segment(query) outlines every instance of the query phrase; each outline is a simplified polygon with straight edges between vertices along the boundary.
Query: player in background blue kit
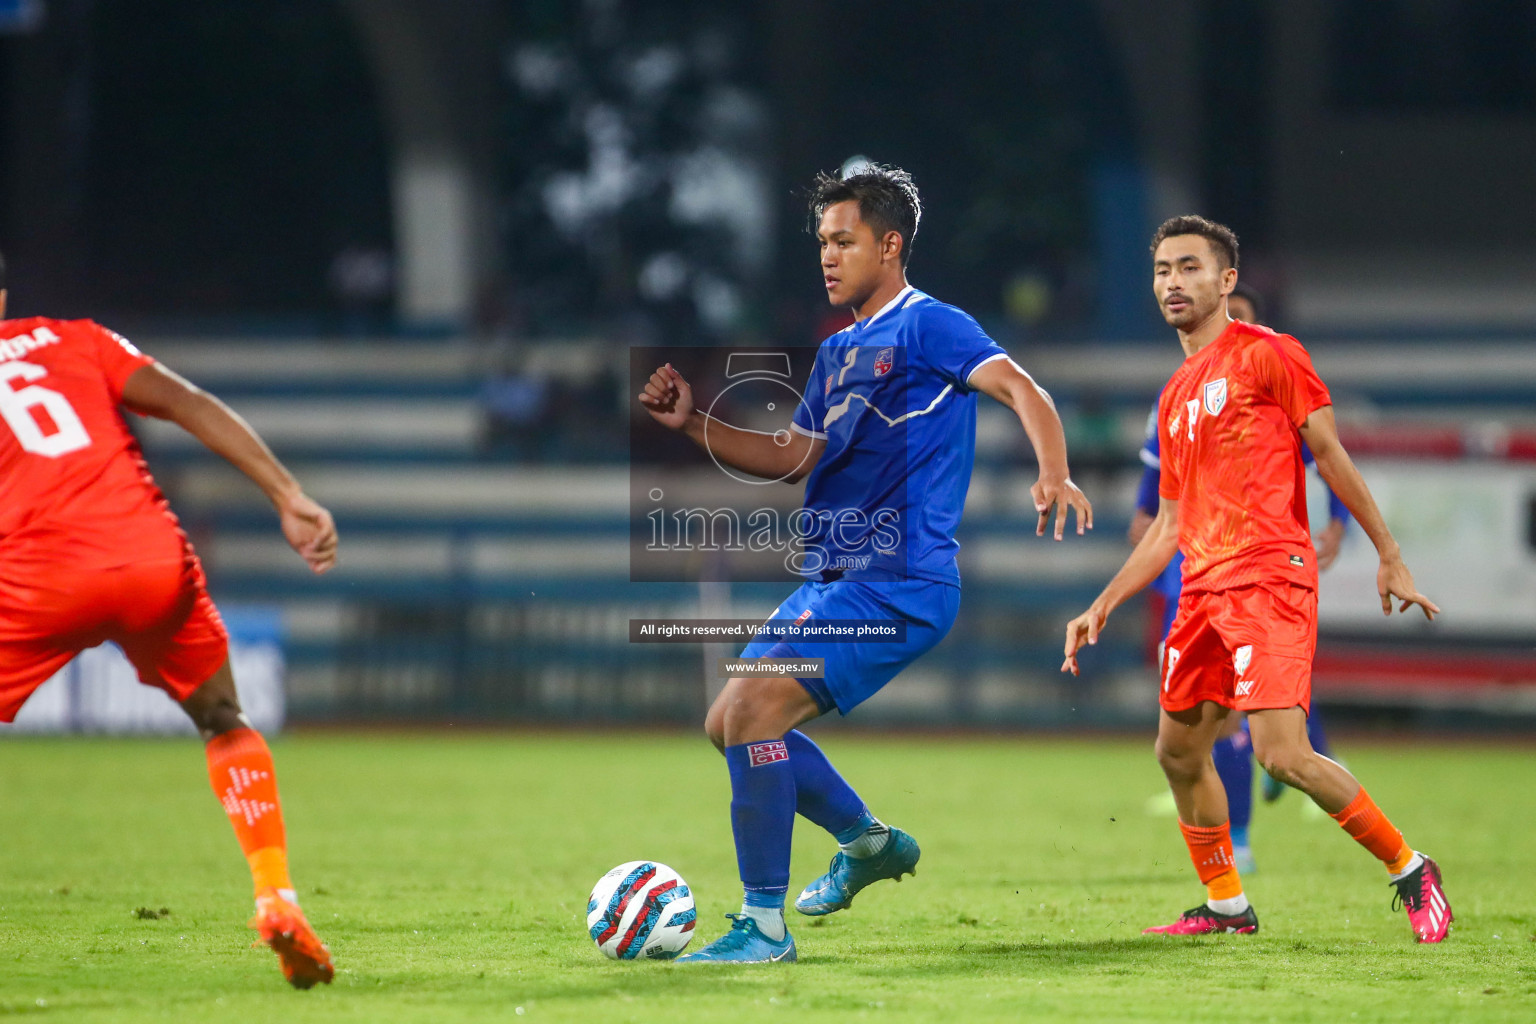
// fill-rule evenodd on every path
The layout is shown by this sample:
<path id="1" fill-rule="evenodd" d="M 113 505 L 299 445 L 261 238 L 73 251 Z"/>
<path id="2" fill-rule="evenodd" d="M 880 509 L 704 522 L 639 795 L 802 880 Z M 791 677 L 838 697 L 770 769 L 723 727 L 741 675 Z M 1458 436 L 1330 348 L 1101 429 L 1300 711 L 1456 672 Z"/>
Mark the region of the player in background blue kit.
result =
<path id="1" fill-rule="evenodd" d="M 1248 836 L 1252 812 L 1253 752 L 1245 716 L 1232 715 L 1231 732 L 1215 741 L 1211 757 L 1227 793 L 1233 850 L 1239 872 L 1247 875 L 1257 869 Z M 1140 458 L 1145 467 L 1128 537 L 1133 545 L 1139 542 L 1157 513 L 1160 470 L 1159 438 L 1156 428 L 1157 408 L 1154 404 Z M 1326 529 L 1314 539 L 1319 570 L 1325 570 L 1336 560 L 1350 515 L 1340 498 L 1328 491 L 1330 518 Z M 1167 637 L 1179 604 L 1183 555 L 1178 553 L 1150 588 L 1161 600 L 1162 621 L 1159 637 Z M 1239 282 L 1228 298 L 1228 312 L 1235 319 L 1263 326 L 1263 299 L 1255 289 Z M 1313 749 L 1325 756 L 1331 756 L 1320 712 L 1314 705 L 1307 719 L 1307 732 Z M 1285 792 L 1285 785 L 1265 774 L 1261 785 L 1266 803 L 1276 800 Z M 1313 465 L 1312 452 L 1302 443 L 1302 459 L 1307 466 Z"/>
<path id="2" fill-rule="evenodd" d="M 977 391 L 1015 411 L 1036 453 L 1041 475 L 1031 489 L 1042 535 L 1055 507 L 1054 539 L 1062 539 L 1068 508 L 1076 509 L 1078 534 L 1092 526 L 1092 506 L 1070 479 L 1063 431 L 1051 399 L 968 315 L 909 286 L 905 271 L 921 212 L 917 190 L 904 170 L 874 165 L 845 179 L 819 175 L 810 198 L 827 294 L 832 305 L 851 309 L 856 322 L 822 342 L 809 386 L 789 428 L 770 434 L 736 428 L 708 418 L 695 407 L 690 385 L 668 364 L 654 372 L 639 399 L 656 421 L 691 438 L 719 461 L 764 479 L 806 483 L 804 503 L 808 523 L 801 585 L 770 618 L 812 626 L 819 620 L 885 620 L 905 623 L 905 642 L 753 642 L 743 658 L 825 658 L 823 678 L 731 678 L 707 714 L 705 732 L 726 757 L 732 785 L 731 817 L 745 901 L 728 934 L 678 962 L 770 962 L 795 960 L 797 950 L 784 921 L 794 817 L 797 812 L 832 834 L 840 845 L 827 873 L 807 886 L 795 903 L 798 911 L 815 917 L 844 909 L 865 885 L 913 872 L 921 851 L 912 837 L 879 821 L 798 725 L 834 710 L 846 715 L 947 635 L 958 611 L 960 588 L 955 537 L 973 465 Z"/>

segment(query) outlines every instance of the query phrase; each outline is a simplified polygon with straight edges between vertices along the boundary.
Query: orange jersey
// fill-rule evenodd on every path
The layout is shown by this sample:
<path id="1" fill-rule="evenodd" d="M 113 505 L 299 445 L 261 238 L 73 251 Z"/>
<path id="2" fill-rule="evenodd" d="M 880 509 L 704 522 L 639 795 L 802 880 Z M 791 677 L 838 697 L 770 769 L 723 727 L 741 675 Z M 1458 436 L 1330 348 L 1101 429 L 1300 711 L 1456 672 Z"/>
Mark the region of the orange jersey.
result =
<path id="1" fill-rule="evenodd" d="M 151 477 L 120 410 L 123 386 L 135 371 L 154 362 L 126 340 L 93 322 L 33 318 L 0 322 L 0 561 L 12 570 L 111 567 L 150 558 L 178 557 L 186 545 L 176 520 Z"/>
<path id="2" fill-rule="evenodd" d="M 1215 591 L 1262 582 L 1290 582 L 1316 590 L 1317 572 L 1306 507 L 1306 491 L 1299 429 L 1310 413 L 1332 402 L 1305 349 L 1293 337 L 1235 320 L 1219 337 L 1184 362 L 1165 387 L 1158 406 L 1161 441 L 1160 497 L 1179 501 L 1179 546 L 1185 557 L 1183 576 L 1185 590 Z"/>

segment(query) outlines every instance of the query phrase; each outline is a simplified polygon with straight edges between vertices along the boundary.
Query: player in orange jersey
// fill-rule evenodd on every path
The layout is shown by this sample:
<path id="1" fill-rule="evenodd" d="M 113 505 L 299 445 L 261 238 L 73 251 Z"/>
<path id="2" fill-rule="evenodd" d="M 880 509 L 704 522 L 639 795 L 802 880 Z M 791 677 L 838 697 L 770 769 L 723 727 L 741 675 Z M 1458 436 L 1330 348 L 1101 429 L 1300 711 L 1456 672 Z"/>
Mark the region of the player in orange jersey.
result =
<path id="1" fill-rule="evenodd" d="M 226 811 L 252 871 L 257 905 L 251 926 L 277 953 L 286 978 L 299 989 L 333 980 L 331 956 L 300 912 L 288 871 L 285 835 L 271 754 L 242 711 L 228 664 L 226 629 L 207 593 L 201 564 L 149 472 L 120 409 L 174 421 L 250 477 L 273 500 L 285 537 L 315 573 L 324 573 L 336 562 L 337 536 L 330 513 L 309 498 L 248 425 L 219 401 L 144 355 L 125 339 L 88 320 L 4 319 L 7 295 L 0 257 L 0 521 L 0 722 L 10 723 L 31 693 L 82 650 L 110 640 L 121 646 L 143 683 L 165 690 L 188 713 L 204 739 L 212 786 Z"/>
<path id="2" fill-rule="evenodd" d="M 1154 291 L 1165 320 L 1176 329 L 1187 358 L 1163 390 L 1158 415 L 1162 470 L 1158 515 L 1125 564 L 1090 607 L 1067 626 L 1063 671 L 1078 672 L 1078 650 L 1096 641 L 1110 613 L 1159 574 L 1178 550 L 1184 553 L 1183 591 L 1162 658 L 1157 756 L 1173 791 L 1184 839 L 1209 899 L 1168 925 L 1146 930 L 1165 934 L 1252 933 L 1259 927 L 1234 864 L 1226 796 L 1210 754 L 1229 712 L 1247 712 L 1255 756 L 1271 776 L 1305 792 L 1386 866 L 1418 942 L 1439 942 L 1447 936 L 1452 916 L 1435 862 L 1412 849 L 1348 770 L 1314 751 L 1307 740 L 1311 664 L 1316 642 L 1318 577 L 1307 515 L 1301 444 L 1310 446 L 1321 476 L 1354 516 L 1379 553 L 1378 590 L 1384 615 L 1416 605 L 1431 619 L 1440 610 L 1419 591 L 1367 487 L 1337 438 L 1330 396 L 1297 339 L 1229 318 L 1226 299 L 1237 283 L 1238 241 L 1228 227 L 1188 215 L 1163 222 L 1153 237 Z"/>

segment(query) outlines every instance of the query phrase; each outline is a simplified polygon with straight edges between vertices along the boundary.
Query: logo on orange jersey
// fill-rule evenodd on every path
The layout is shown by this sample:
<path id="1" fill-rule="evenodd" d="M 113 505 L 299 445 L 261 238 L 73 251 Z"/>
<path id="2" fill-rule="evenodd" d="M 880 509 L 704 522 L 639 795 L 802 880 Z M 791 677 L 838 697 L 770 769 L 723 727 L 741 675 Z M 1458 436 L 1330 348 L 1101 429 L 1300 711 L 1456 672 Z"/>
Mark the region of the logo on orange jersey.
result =
<path id="1" fill-rule="evenodd" d="M 1196 399 L 1192 399 L 1187 402 L 1188 422 L 1188 441 L 1194 442 L 1195 428 L 1200 406 L 1200 401 Z"/>
<path id="2" fill-rule="evenodd" d="M 1246 645 L 1236 649 L 1233 660 L 1235 672 L 1239 675 L 1243 674 L 1251 662 L 1253 650 L 1252 645 Z"/>
<path id="3" fill-rule="evenodd" d="M 1226 403 L 1228 391 L 1227 386 L 1227 378 L 1223 377 L 1214 381 L 1209 382 L 1204 385 L 1204 408 L 1208 414 L 1214 416 L 1219 415 Z"/>

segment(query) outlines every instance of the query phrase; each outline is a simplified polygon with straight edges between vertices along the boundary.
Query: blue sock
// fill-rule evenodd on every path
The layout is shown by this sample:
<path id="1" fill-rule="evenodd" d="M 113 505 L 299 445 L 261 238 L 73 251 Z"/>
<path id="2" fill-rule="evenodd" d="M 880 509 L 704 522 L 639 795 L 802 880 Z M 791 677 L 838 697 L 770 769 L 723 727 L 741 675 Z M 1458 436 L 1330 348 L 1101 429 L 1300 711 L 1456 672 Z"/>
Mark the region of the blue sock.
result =
<path id="1" fill-rule="evenodd" d="M 1252 812 L 1253 764 L 1248 734 L 1241 731 L 1228 738 L 1217 740 L 1213 746 L 1212 757 L 1226 792 L 1229 810 L 1230 828 L 1234 845 L 1248 846 L 1247 834 Z"/>
<path id="2" fill-rule="evenodd" d="M 1322 721 L 1317 709 L 1313 707 L 1307 719 L 1307 731 L 1310 743 L 1314 751 L 1326 757 L 1331 757 L 1330 747 Z"/>
<path id="3" fill-rule="evenodd" d="M 839 842 L 850 841 L 869 828 L 874 820 L 857 794 L 840 775 L 817 745 L 805 733 L 795 730 L 786 734 L 785 739 L 794 775 L 797 812 L 838 838 Z"/>
<path id="4" fill-rule="evenodd" d="M 796 792 L 791 756 L 783 739 L 730 746 L 724 751 L 732 782 L 731 818 L 740 875 L 745 893 L 744 903 L 750 907 L 783 908 L 788 886 Z"/>

